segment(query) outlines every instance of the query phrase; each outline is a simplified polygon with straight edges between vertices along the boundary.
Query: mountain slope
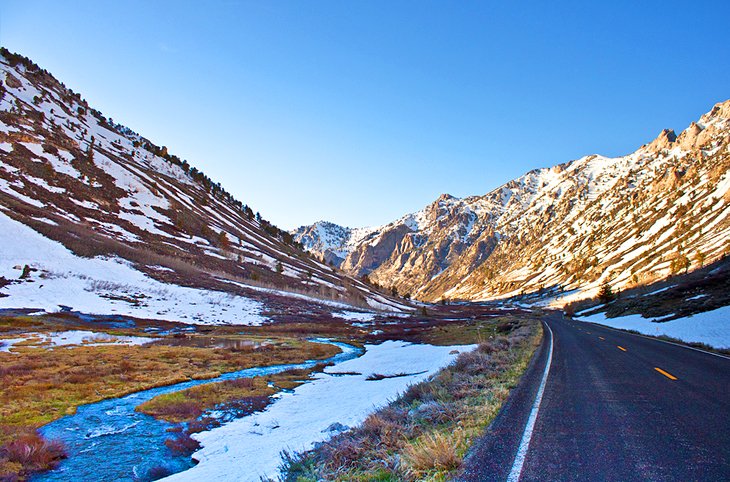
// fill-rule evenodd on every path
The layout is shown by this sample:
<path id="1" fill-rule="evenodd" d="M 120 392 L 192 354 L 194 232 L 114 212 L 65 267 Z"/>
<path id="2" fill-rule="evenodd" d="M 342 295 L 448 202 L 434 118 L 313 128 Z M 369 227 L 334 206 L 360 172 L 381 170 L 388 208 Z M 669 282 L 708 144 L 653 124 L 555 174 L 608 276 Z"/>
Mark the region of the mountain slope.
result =
<path id="1" fill-rule="evenodd" d="M 593 295 L 604 281 L 620 288 L 645 283 L 718 259 L 728 253 L 730 234 L 729 168 L 730 100 L 717 105 L 678 136 L 667 130 L 632 154 L 615 158 L 592 155 L 550 168 L 533 170 L 485 195 L 458 199 L 445 194 L 422 210 L 371 231 L 369 236 L 350 247 L 341 267 L 356 276 L 367 274 L 373 281 L 431 302 L 444 298 L 480 300 L 542 290 L 562 293 L 578 290 L 575 296 Z M 304 246 L 317 251 L 311 241 Z"/>
<path id="2" fill-rule="evenodd" d="M 1 49 L 0 60 L 0 209 L 4 215 L 63 245 L 80 257 L 106 256 L 132 263 L 134 268 L 157 280 L 179 285 L 233 292 L 265 302 L 274 295 L 255 288 L 263 287 L 306 294 L 313 297 L 382 309 L 397 309 L 401 306 L 306 254 L 289 234 L 270 224 L 198 170 L 143 137 L 103 116 L 61 83 L 27 59 Z M 3 266 L 6 279 L 13 274 Z M 35 268 L 32 257 L 26 263 Z"/>

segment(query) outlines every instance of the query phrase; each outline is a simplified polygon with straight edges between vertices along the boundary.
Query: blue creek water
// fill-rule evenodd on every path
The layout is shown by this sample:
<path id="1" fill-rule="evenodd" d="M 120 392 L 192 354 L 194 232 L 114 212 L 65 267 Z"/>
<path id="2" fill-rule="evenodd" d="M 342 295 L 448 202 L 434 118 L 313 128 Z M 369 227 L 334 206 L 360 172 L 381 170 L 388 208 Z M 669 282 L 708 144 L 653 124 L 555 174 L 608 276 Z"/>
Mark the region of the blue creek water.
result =
<path id="1" fill-rule="evenodd" d="M 194 386 L 227 380 L 273 374 L 296 368 L 308 368 L 323 361 L 337 363 L 359 356 L 362 350 L 344 343 L 326 342 L 338 346 L 342 352 L 326 360 L 312 360 L 297 364 L 289 364 L 252 368 L 224 374 L 216 378 L 205 380 L 194 380 L 138 392 L 130 395 L 80 406 L 75 414 L 61 418 L 42 427 L 39 432 L 46 438 L 60 440 L 66 445 L 68 456 L 55 470 L 34 476 L 31 480 L 35 482 L 58 481 L 124 481 L 137 482 L 150 480 L 150 471 L 154 468 L 164 467 L 170 474 L 190 469 L 195 463 L 190 456 L 175 454 L 165 445 L 165 441 L 176 435 L 167 431 L 175 425 L 135 411 L 137 406 L 159 395 L 180 391 Z"/>

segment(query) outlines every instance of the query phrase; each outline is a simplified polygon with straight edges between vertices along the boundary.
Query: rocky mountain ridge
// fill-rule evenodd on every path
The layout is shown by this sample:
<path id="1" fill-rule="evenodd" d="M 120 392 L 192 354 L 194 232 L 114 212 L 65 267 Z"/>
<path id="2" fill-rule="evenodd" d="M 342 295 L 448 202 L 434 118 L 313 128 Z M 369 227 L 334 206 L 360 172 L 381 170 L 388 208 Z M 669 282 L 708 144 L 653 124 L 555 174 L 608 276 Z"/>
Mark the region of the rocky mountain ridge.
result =
<path id="1" fill-rule="evenodd" d="M 566 298 L 593 295 L 605 281 L 618 288 L 643 284 L 718 259 L 728 253 L 730 234 L 729 158 L 730 100 L 720 103 L 678 135 L 666 129 L 655 139 L 630 155 L 610 158 L 594 154 L 550 168 L 533 170 L 487 194 L 459 199 L 445 194 L 420 211 L 374 229 L 356 243 L 349 244 L 340 267 L 356 276 L 368 275 L 372 281 L 424 300 L 457 299 L 482 300 L 544 290 Z M 295 237 L 314 253 L 322 254 L 316 243 L 295 233 Z"/>

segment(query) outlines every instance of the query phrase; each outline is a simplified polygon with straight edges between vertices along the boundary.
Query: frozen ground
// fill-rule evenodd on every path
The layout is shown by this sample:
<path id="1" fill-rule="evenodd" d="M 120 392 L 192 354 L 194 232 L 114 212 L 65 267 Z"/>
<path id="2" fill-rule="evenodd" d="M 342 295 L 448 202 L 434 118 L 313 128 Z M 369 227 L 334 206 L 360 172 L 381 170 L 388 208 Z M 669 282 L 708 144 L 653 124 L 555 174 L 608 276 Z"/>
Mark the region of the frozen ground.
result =
<path id="1" fill-rule="evenodd" d="M 12 219 L 0 211 L 0 275 L 9 280 L 18 280 L 25 264 L 37 270 L 31 273 L 31 282 L 21 281 L 0 289 L 0 293 L 10 296 L 0 298 L 0 308 L 35 308 L 49 312 L 59 311 L 62 304 L 74 310 L 94 314 L 119 314 L 144 318 L 207 324 L 259 324 L 266 320 L 260 314 L 262 305 L 257 301 L 223 292 L 189 288 L 159 282 L 139 271 L 123 260 L 116 258 L 82 258 L 75 255 L 59 243 L 49 239 L 27 226 Z"/>
<path id="2" fill-rule="evenodd" d="M 578 317 L 582 321 L 588 321 L 617 328 L 635 330 L 641 333 L 654 336 L 665 335 L 688 342 L 699 342 L 718 348 L 730 348 L 730 305 L 711 311 L 696 314 L 692 316 L 664 322 L 653 322 L 649 319 L 643 318 L 639 315 L 632 315 L 614 318 L 606 318 L 604 313 Z"/>
<path id="3" fill-rule="evenodd" d="M 371 322 L 375 317 L 374 313 L 357 312 L 351 311 L 341 311 L 339 312 L 333 312 L 331 316 L 338 318 L 350 321 Z"/>
<path id="4" fill-rule="evenodd" d="M 337 423 L 350 427 L 358 425 L 375 409 L 394 399 L 410 385 L 422 381 L 453 361 L 458 353 L 474 349 L 477 345 L 439 346 L 414 344 L 398 341 L 389 341 L 378 345 L 366 345 L 366 353 L 359 358 L 344 362 L 328 369 L 313 381 L 300 386 L 291 393 L 286 393 L 265 411 L 235 421 L 222 427 L 195 435 L 204 447 L 193 456 L 201 462 L 191 469 L 171 476 L 166 481 L 232 480 L 260 482 L 261 477 L 276 477 L 278 470 L 281 450 L 302 451 L 312 448 L 314 443 L 325 440 L 337 433 L 333 425 Z M 414 375 L 370 381 L 365 378 L 375 373 L 389 375 L 408 373 Z"/>
<path id="5" fill-rule="evenodd" d="M 80 345 L 89 346 L 108 345 L 112 344 L 119 345 L 140 345 L 154 341 L 155 338 L 130 336 L 115 336 L 103 333 L 79 330 L 73 330 L 60 332 L 42 333 L 35 332 L 23 334 L 23 337 L 10 339 L 0 339 L 0 351 L 9 352 L 13 345 L 28 340 L 33 340 L 34 344 L 27 346 L 44 348 L 50 347 Z"/>

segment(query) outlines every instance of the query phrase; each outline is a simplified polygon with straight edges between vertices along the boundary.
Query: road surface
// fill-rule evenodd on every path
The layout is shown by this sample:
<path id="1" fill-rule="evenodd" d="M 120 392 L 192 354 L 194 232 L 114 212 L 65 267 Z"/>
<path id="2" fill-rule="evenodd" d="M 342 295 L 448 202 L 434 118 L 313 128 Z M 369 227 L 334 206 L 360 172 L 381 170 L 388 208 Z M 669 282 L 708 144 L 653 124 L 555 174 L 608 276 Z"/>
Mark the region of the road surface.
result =
<path id="1" fill-rule="evenodd" d="M 543 342 L 521 382 L 483 438 L 477 441 L 465 461 L 464 469 L 456 480 L 471 481 L 602 481 L 730 481 L 730 359 L 588 323 L 567 319 L 557 312 L 545 317 L 546 328 Z"/>

